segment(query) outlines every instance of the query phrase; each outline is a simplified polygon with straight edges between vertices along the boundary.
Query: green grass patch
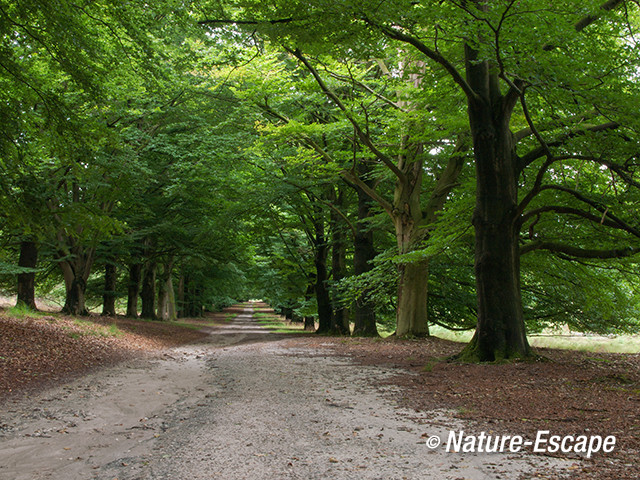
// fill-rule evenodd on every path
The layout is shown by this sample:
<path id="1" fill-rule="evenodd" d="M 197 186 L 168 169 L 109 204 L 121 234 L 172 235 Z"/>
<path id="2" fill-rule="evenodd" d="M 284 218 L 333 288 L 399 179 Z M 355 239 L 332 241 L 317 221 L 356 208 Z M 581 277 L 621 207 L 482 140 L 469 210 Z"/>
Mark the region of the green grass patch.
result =
<path id="1" fill-rule="evenodd" d="M 282 318 L 276 315 L 263 313 L 254 313 L 253 316 L 257 321 L 257 323 L 275 333 L 293 334 L 310 333 L 304 330 L 304 323 L 291 323 L 287 321 L 283 321 Z"/>
<path id="2" fill-rule="evenodd" d="M 584 334 L 564 335 L 550 333 L 542 335 L 532 335 L 528 336 L 530 345 L 534 347 L 585 351 L 597 353 L 640 353 L 640 335 L 629 335 L 605 336 Z M 430 326 L 431 335 L 448 340 L 456 342 L 468 343 L 473 336 L 474 330 L 460 332 L 456 331 L 451 331 L 439 326 Z"/>
<path id="3" fill-rule="evenodd" d="M 25 305 L 21 304 L 10 308 L 5 311 L 5 315 L 16 318 L 20 319 L 27 318 L 36 318 L 41 317 L 45 315 L 45 313 L 33 310 Z"/>
<path id="4" fill-rule="evenodd" d="M 71 332 L 70 335 L 73 338 L 78 338 L 82 336 L 91 336 L 107 338 L 124 336 L 124 333 L 120 330 L 116 324 L 111 324 L 107 326 L 99 324 L 97 324 L 87 320 L 79 318 L 74 318 L 73 322 L 75 326 L 79 327 L 81 330 L 78 332 Z"/>

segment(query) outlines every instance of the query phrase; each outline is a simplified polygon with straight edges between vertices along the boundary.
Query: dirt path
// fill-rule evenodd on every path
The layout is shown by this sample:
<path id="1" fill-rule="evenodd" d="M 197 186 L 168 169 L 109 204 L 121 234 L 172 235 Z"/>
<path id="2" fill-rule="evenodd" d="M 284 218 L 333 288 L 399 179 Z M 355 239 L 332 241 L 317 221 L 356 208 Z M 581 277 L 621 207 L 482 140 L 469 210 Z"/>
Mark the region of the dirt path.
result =
<path id="1" fill-rule="evenodd" d="M 487 479 L 533 477 L 538 470 L 549 468 L 556 473 L 570 465 L 556 460 L 524 454 L 494 455 L 455 454 L 425 448 L 423 434 L 444 436 L 451 430 L 465 427 L 443 413 L 437 422 L 422 420 L 415 413 L 397 408 L 392 401 L 394 391 L 383 392 L 372 384 L 393 373 L 385 368 L 356 366 L 348 358 L 331 356 L 326 349 L 291 348 L 289 341 L 258 327 L 248 310 L 226 326 L 212 329 L 207 342 L 172 350 L 160 359 L 139 361 L 104 370 L 67 385 L 27 399 L 5 403 L 0 420 L 0 480 L 54 479 L 140 480 L 147 479 L 298 479 Z"/>

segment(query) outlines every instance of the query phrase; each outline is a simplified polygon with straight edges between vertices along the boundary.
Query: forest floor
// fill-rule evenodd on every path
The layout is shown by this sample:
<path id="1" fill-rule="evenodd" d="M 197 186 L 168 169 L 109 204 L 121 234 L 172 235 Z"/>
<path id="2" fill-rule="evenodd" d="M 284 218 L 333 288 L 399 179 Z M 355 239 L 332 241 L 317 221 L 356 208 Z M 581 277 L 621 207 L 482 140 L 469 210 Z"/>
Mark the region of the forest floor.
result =
<path id="1" fill-rule="evenodd" d="M 540 350 L 548 361 L 497 365 L 460 365 L 444 360 L 461 348 L 459 344 L 437 339 L 417 340 L 365 339 L 279 334 L 261 327 L 248 309 L 241 307 L 192 323 L 193 328 L 167 323 L 88 317 L 82 320 L 50 314 L 17 319 L 2 312 L 0 323 L 0 479 L 24 480 L 53 478 L 109 480 L 287 478 L 324 479 L 513 479 L 518 478 L 633 479 L 640 478 L 640 355 Z M 517 435 L 534 440 L 538 430 L 549 430 L 552 435 L 616 435 L 615 452 L 591 457 L 539 455 L 530 452 L 493 454 L 447 453 L 443 447 L 429 451 L 424 440 L 434 435 L 446 440 L 449 431 Z"/>

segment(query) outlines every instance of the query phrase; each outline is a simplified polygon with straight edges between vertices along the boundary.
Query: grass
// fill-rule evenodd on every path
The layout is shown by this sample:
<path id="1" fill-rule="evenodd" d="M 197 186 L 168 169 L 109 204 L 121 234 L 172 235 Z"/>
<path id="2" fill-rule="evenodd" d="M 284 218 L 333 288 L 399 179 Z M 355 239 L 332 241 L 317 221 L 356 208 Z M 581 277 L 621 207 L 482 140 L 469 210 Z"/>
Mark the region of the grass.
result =
<path id="1" fill-rule="evenodd" d="M 534 347 L 585 351 L 597 353 L 640 353 L 640 335 L 628 335 L 606 336 L 583 334 L 574 334 L 564 335 L 549 333 L 551 334 L 533 335 L 528 336 L 530 345 Z M 433 336 L 456 342 L 462 342 L 466 343 L 470 341 L 473 335 L 473 331 L 467 331 L 461 332 L 451 331 L 439 326 L 430 326 L 430 331 Z"/>
<path id="2" fill-rule="evenodd" d="M 107 326 L 94 323 L 90 321 L 78 318 L 74 318 L 73 322 L 75 326 L 80 327 L 80 332 L 72 332 L 68 334 L 73 338 L 78 338 L 82 336 L 93 336 L 106 338 L 122 336 L 124 333 L 120 330 L 116 324 L 111 324 Z"/>
<path id="3" fill-rule="evenodd" d="M 304 333 L 309 333 L 304 330 L 304 324 L 291 323 L 287 321 L 283 321 L 282 318 L 274 314 L 270 314 L 261 312 L 257 312 L 252 315 L 257 321 L 257 323 L 275 333 L 297 334 Z"/>
<path id="4" fill-rule="evenodd" d="M 46 315 L 42 312 L 36 311 L 22 304 L 20 305 L 14 306 L 5 310 L 5 315 L 16 318 L 20 319 L 27 318 L 37 318 Z"/>

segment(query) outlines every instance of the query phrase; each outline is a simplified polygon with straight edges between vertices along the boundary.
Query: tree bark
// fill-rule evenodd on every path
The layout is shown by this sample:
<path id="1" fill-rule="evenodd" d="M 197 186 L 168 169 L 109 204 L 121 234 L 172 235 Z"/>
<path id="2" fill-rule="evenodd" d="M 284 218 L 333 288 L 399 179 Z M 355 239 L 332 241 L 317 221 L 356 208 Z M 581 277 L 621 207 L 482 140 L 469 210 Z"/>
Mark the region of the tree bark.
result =
<path id="1" fill-rule="evenodd" d="M 138 303 L 138 297 L 140 289 L 140 284 L 142 268 L 142 264 L 138 263 L 129 264 L 129 276 L 128 295 L 126 316 L 132 318 L 138 318 L 138 313 L 137 309 Z"/>
<path id="2" fill-rule="evenodd" d="M 396 327 L 395 336 L 411 336 L 424 337 L 429 335 L 427 308 L 428 294 L 428 262 L 426 260 L 410 263 L 403 263 L 398 265 L 399 278 L 398 283 L 398 304 L 396 312 Z M 417 234 L 412 221 L 399 215 L 396 219 L 396 232 L 399 251 L 403 254 L 411 252 L 417 243 Z"/>
<path id="3" fill-rule="evenodd" d="M 35 272 L 26 272 L 24 273 L 19 273 L 17 277 L 17 306 L 23 306 L 33 310 L 37 310 L 35 299 Z M 23 240 L 20 245 L 20 253 L 18 265 L 20 267 L 35 269 L 37 265 L 38 251 L 37 245 L 34 241 L 28 240 Z"/>
<path id="4" fill-rule="evenodd" d="M 332 239 L 332 263 L 331 274 L 333 282 L 336 283 L 345 277 L 346 252 L 345 237 L 341 220 L 337 212 L 332 209 L 330 215 L 330 224 Z M 348 310 L 341 304 L 339 305 L 334 305 L 333 309 L 330 332 L 339 335 L 350 335 L 350 328 Z M 342 207 L 343 201 L 343 195 L 340 190 L 337 196 L 332 192 L 332 199 L 336 207 Z"/>
<path id="5" fill-rule="evenodd" d="M 315 235 L 314 256 L 314 262 L 316 274 L 315 283 L 315 289 L 317 305 L 319 325 L 316 333 L 329 333 L 331 330 L 332 316 L 332 306 L 329 291 L 327 284 L 328 279 L 327 264 L 328 253 L 329 247 L 326 241 L 324 233 L 324 220 L 321 218 L 314 218 Z"/>
<path id="6" fill-rule="evenodd" d="M 411 263 L 398 265 L 399 271 L 397 323 L 395 335 L 400 336 L 429 336 L 429 330 L 427 320 L 428 280 L 428 261 Z"/>
<path id="7" fill-rule="evenodd" d="M 66 255 L 68 259 L 60 262 L 59 264 L 63 272 L 65 284 L 66 294 L 65 303 L 63 307 L 62 312 L 69 315 L 88 315 L 88 311 L 85 304 L 85 294 L 87 282 L 93 263 L 95 255 L 95 247 L 85 248 L 75 244 L 70 250 L 70 254 Z"/>
<path id="8" fill-rule="evenodd" d="M 466 47 L 467 77 L 470 85 L 479 96 L 475 99 L 469 98 L 468 113 L 473 141 L 476 170 L 476 203 L 473 219 L 475 234 L 475 267 L 478 309 L 478 321 L 475 334 L 471 342 L 460 354 L 461 359 L 472 361 L 495 361 L 529 356 L 530 350 L 526 336 L 520 288 L 520 268 L 518 239 L 519 225 L 517 194 L 517 159 L 512 135 L 509 126 L 515 98 L 500 94 L 497 77 L 487 62 L 477 62 L 478 53 L 470 47 Z"/>
<path id="9" fill-rule="evenodd" d="M 116 294 L 117 272 L 116 266 L 114 262 L 108 259 L 105 268 L 103 303 L 103 307 L 102 316 L 116 316 L 115 308 Z"/>
<path id="10" fill-rule="evenodd" d="M 175 320 L 176 316 L 175 311 L 175 295 L 173 289 L 172 277 L 173 269 L 173 259 L 169 259 L 162 267 L 162 272 L 158 279 L 158 297 L 157 318 L 166 321 Z"/>
<path id="11" fill-rule="evenodd" d="M 316 327 L 315 326 L 315 319 L 313 315 L 304 316 L 304 331 L 315 331 Z M 305 293 L 305 301 L 309 301 L 312 297 L 315 291 L 315 284 L 312 278 L 309 284 L 308 283 L 307 289 Z M 293 308 L 292 311 L 293 313 Z"/>
<path id="12" fill-rule="evenodd" d="M 145 267 L 143 276 L 141 294 L 142 307 L 140 316 L 143 318 L 152 319 L 156 319 L 155 311 L 156 295 L 156 271 L 157 265 L 155 261 L 149 261 Z"/>
<path id="13" fill-rule="evenodd" d="M 358 218 L 354 240 L 354 274 L 358 276 L 370 271 L 373 267 L 373 260 L 376 256 L 373 233 L 366 221 L 371 215 L 373 200 L 361 188 L 356 186 L 358 201 Z M 354 307 L 354 336 L 378 336 L 374 303 L 368 298 L 368 291 L 364 290 L 356 300 Z M 360 176 L 366 179 L 370 171 L 364 163 L 360 161 L 358 171 Z M 364 180 L 369 182 L 369 187 L 373 188 L 372 181 Z"/>
<path id="14" fill-rule="evenodd" d="M 185 275 L 181 273 L 179 277 L 178 285 L 177 300 L 177 317 L 182 318 L 186 316 L 185 299 Z"/>

